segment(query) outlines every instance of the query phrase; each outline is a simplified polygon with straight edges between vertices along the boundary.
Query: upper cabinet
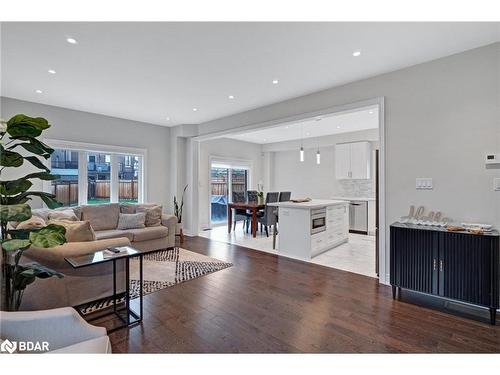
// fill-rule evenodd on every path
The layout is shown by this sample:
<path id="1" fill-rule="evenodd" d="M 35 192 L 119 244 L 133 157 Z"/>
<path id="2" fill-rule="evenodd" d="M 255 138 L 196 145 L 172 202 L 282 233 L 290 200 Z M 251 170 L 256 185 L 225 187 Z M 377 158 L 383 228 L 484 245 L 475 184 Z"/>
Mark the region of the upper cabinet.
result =
<path id="1" fill-rule="evenodd" d="M 336 144 L 335 160 L 336 170 L 336 179 L 370 179 L 371 151 L 371 147 L 369 142 L 356 142 L 352 143 Z"/>

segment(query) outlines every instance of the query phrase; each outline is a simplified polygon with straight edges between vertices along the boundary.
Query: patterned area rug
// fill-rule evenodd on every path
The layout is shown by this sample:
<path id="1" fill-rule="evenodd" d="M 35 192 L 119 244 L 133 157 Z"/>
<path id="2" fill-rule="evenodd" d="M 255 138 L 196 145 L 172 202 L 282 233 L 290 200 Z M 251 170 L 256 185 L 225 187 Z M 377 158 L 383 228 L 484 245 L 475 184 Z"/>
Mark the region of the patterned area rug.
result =
<path id="1" fill-rule="evenodd" d="M 169 250 L 162 250 L 149 254 L 143 256 L 143 294 L 146 295 L 168 287 L 206 275 L 232 266 L 232 263 L 225 262 L 200 254 L 192 252 L 182 248 L 177 248 Z M 139 268 L 139 258 L 132 258 L 130 262 L 130 289 L 131 299 L 138 298 L 140 291 Z M 112 298 L 108 298 L 87 304 L 79 308 L 82 314 L 89 314 L 114 305 Z M 117 300 L 118 303 L 123 303 L 126 299 L 122 297 Z"/>

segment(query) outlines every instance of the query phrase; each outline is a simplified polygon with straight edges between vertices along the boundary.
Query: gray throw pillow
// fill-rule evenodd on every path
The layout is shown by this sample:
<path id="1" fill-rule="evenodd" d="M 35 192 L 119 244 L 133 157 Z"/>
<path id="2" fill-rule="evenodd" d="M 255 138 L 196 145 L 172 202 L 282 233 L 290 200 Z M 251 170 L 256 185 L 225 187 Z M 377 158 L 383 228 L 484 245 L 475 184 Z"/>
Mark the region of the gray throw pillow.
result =
<path id="1" fill-rule="evenodd" d="M 143 213 L 130 214 L 126 214 L 120 213 L 119 215 L 119 219 L 117 229 L 123 230 L 126 229 L 130 229 L 145 228 L 146 212 L 141 212 Z"/>

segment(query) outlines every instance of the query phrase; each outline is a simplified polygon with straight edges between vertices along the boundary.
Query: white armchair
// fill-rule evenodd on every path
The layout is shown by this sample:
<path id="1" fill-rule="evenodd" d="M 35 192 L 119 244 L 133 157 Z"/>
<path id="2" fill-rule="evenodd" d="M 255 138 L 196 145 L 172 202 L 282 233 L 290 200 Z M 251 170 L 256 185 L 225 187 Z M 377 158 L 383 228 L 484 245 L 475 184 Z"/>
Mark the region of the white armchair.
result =
<path id="1" fill-rule="evenodd" d="M 111 345 L 105 328 L 94 326 L 88 323 L 72 308 L 68 307 L 49 310 L 10 312 L 0 312 L 0 338 L 4 340 L 17 341 L 36 341 L 49 343 L 49 353 L 111 353 Z"/>

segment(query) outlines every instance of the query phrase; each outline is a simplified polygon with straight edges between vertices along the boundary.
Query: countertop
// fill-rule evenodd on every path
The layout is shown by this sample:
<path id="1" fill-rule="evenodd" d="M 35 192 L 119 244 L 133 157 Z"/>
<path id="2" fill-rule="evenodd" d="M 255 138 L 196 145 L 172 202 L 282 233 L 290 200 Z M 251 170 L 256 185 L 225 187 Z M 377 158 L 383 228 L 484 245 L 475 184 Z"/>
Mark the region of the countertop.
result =
<path id="1" fill-rule="evenodd" d="M 337 200 L 356 201 L 375 201 L 375 198 L 373 197 L 348 197 L 334 196 L 336 197 L 332 197 L 332 199 Z"/>
<path id="2" fill-rule="evenodd" d="M 311 209 L 320 208 L 322 207 L 342 204 L 346 204 L 347 202 L 343 200 L 327 200 L 313 199 L 308 202 L 297 203 L 291 202 L 283 202 L 269 203 L 268 206 L 274 206 L 286 208 Z"/>

